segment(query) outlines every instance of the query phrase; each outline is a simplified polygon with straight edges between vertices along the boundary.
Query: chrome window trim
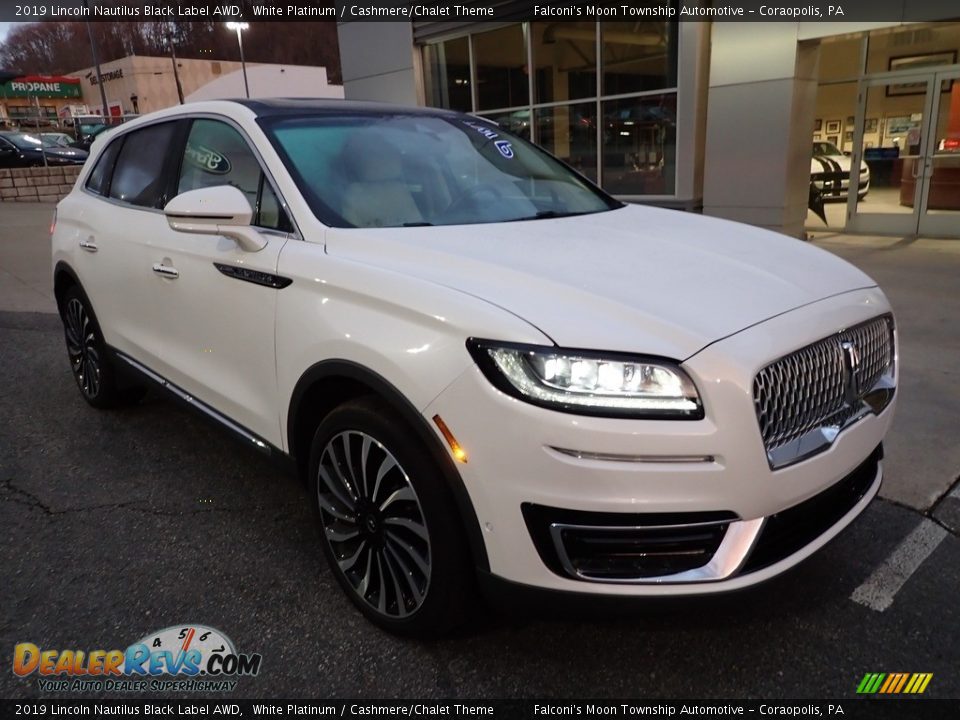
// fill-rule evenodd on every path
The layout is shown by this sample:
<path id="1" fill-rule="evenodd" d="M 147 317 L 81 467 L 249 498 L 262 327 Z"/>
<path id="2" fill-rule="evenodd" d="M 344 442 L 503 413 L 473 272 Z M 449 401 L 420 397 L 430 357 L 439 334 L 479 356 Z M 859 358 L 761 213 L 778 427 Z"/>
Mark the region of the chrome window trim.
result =
<path id="1" fill-rule="evenodd" d="M 126 128 L 122 126 L 115 129 L 115 133 L 107 144 L 115 142 L 123 136 L 160 123 L 185 120 L 204 119 L 223 121 L 239 133 L 255 156 L 264 175 L 289 219 L 293 228 L 289 233 L 272 228 L 253 226 L 259 231 L 303 241 L 304 237 L 299 225 L 284 196 L 280 191 L 273 175 L 265 164 L 263 157 L 249 135 L 233 118 L 213 112 L 200 112 L 170 115 L 145 122 Z M 85 164 L 80 187 L 81 191 L 92 197 L 109 202 L 120 207 L 163 214 L 163 209 L 139 206 L 93 192 L 86 185 L 96 163 L 90 163 L 88 159 L 89 170 Z M 106 144 L 103 149 L 97 153 L 97 162 L 106 150 Z"/>

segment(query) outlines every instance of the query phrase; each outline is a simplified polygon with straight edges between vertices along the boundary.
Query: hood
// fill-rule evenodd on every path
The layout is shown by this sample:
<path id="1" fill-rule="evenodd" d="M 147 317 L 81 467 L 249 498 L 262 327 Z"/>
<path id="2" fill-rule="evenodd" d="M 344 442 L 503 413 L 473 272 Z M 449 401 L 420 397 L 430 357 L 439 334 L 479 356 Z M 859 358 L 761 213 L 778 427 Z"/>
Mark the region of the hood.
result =
<path id="1" fill-rule="evenodd" d="M 593 215 L 500 224 L 386 229 L 329 229 L 326 239 L 329 254 L 407 274 L 481 298 L 528 321 L 562 347 L 653 354 L 683 360 L 712 342 L 781 313 L 839 293 L 876 285 L 866 274 L 831 254 L 798 240 L 750 226 L 683 212 L 634 205 Z"/>
<path id="2" fill-rule="evenodd" d="M 851 157 L 842 155 L 814 155 L 811 159 L 811 173 L 832 172 L 840 172 L 849 173 L 851 166 Z M 861 161 L 860 165 L 861 171 L 869 169 L 865 162 Z"/>

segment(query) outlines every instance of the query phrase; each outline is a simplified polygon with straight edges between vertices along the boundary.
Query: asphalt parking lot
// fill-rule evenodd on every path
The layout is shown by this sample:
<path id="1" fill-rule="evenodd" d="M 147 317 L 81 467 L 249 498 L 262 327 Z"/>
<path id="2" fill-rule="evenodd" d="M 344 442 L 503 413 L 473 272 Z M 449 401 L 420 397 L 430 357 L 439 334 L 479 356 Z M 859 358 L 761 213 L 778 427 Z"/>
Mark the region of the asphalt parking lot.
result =
<path id="1" fill-rule="evenodd" d="M 794 571 L 759 588 L 724 597 L 640 606 L 628 615 L 562 614 L 546 606 L 533 614 L 488 613 L 455 637 L 427 643 L 396 639 L 370 626 L 343 597 L 322 557 L 304 492 L 299 483 L 200 418 L 154 394 L 136 408 L 101 413 L 83 403 L 70 376 L 58 320 L 51 310 L 43 246 L 50 208 L 0 207 L 0 577 L 4 585 L 0 627 L 0 697 L 51 697 L 38 689 L 35 677 L 21 680 L 10 671 L 13 645 L 28 641 L 44 648 L 121 648 L 156 629 L 195 622 L 221 629 L 243 651 L 263 654 L 261 674 L 241 680 L 232 697 L 404 697 L 483 698 L 550 697 L 851 698 L 866 672 L 931 672 L 926 697 L 960 698 L 960 609 L 956 601 L 960 573 L 960 365 L 960 250 L 931 241 L 857 240 L 826 236 L 817 242 L 863 266 L 888 290 L 900 320 L 902 375 L 899 415 L 888 444 L 887 479 L 881 497 L 843 536 Z"/>

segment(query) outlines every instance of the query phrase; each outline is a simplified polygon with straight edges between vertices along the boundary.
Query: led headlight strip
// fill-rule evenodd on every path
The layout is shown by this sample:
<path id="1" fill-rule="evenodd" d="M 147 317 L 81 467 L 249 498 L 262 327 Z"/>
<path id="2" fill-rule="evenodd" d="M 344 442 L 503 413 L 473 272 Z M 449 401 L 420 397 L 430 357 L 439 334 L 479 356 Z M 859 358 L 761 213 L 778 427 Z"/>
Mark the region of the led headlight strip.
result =
<path id="1" fill-rule="evenodd" d="M 486 377 L 498 388 L 512 396 L 530 403 L 566 412 L 599 416 L 668 419 L 702 419 L 703 407 L 693 381 L 676 363 L 659 358 L 508 343 L 470 339 L 466 345 Z"/>

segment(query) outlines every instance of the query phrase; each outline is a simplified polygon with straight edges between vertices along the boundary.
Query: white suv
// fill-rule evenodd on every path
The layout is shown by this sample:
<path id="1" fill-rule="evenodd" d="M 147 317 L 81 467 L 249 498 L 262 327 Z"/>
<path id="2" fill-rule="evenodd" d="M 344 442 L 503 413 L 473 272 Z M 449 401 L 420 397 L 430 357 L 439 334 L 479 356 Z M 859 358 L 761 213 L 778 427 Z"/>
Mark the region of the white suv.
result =
<path id="1" fill-rule="evenodd" d="M 624 597 L 713 593 L 754 585 L 797 564 L 839 533 L 876 496 L 881 480 L 881 442 L 892 420 L 897 367 L 892 314 L 884 294 L 861 271 L 817 248 L 764 230 L 686 213 L 621 204 L 543 151 L 482 119 L 450 112 L 333 101 L 273 100 L 194 103 L 141 117 L 99 138 L 73 192 L 59 204 L 52 238 L 55 287 L 74 375 L 87 402 L 99 408 L 137 400 L 148 379 L 220 422 L 255 449 L 289 458 L 309 485 L 331 570 L 352 600 L 372 620 L 396 633 L 435 634 L 463 620 L 478 590 Z"/>

